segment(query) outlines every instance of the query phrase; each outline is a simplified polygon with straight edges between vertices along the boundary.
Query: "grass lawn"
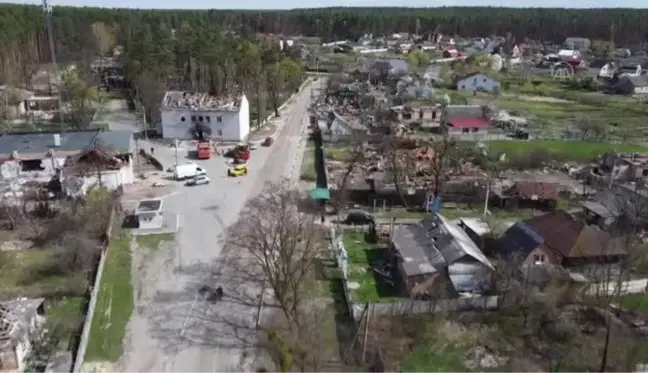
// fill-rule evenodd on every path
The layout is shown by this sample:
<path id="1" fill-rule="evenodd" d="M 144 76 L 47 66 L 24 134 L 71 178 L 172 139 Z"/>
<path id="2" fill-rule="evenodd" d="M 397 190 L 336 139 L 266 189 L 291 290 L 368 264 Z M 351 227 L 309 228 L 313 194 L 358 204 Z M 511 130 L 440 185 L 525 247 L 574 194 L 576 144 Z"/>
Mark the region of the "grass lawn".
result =
<path id="1" fill-rule="evenodd" d="M 637 293 L 635 294 L 627 294 L 622 296 L 619 301 L 620 306 L 634 311 L 642 311 L 645 315 L 648 311 L 648 293 Z"/>
<path id="2" fill-rule="evenodd" d="M 59 341 L 58 348 L 62 350 L 69 350 L 75 347 L 74 342 L 75 338 L 80 331 L 85 318 L 85 299 L 82 297 L 67 297 L 67 298 L 56 300 L 51 303 L 47 311 L 46 328 L 55 334 Z"/>
<path id="3" fill-rule="evenodd" d="M 118 360 L 122 354 L 122 346 L 126 328 L 134 306 L 133 288 L 131 281 L 131 237 L 126 231 L 120 231 L 113 235 L 108 251 L 100 287 L 85 358 L 86 361 L 109 361 L 114 362 Z"/>
<path id="4" fill-rule="evenodd" d="M 392 300 L 397 294 L 397 290 L 392 286 L 384 281 L 381 281 L 382 277 L 374 272 L 371 268 L 371 263 L 379 262 L 385 258 L 386 249 L 378 247 L 377 245 L 366 242 L 362 231 L 353 231 L 345 230 L 343 234 L 343 240 L 348 256 L 348 274 L 350 283 L 356 283 L 360 286 L 356 289 L 350 289 L 352 294 L 352 298 L 354 302 L 379 302 Z"/>
<path id="5" fill-rule="evenodd" d="M 470 371 L 464 366 L 465 354 L 465 349 L 454 345 L 444 345 L 433 343 L 425 343 L 417 347 L 410 352 L 401 363 L 402 367 L 402 371 L 411 372 L 465 372 Z"/>
<path id="6" fill-rule="evenodd" d="M 13 297 L 38 297 L 68 289 L 73 293 L 83 294 L 85 290 L 85 282 L 82 274 L 58 275 L 51 275 L 44 271 L 52 255 L 51 251 L 39 249 L 27 249 L 29 250 L 10 251 L 0 252 L 0 293 L 6 296 Z"/>
<path id="7" fill-rule="evenodd" d="M 153 249 L 157 249 L 162 242 L 171 241 L 175 240 L 175 233 L 160 233 L 158 234 L 152 234 L 140 235 L 136 236 L 136 240 L 137 244 L 141 247 L 145 247 Z"/>
<path id="8" fill-rule="evenodd" d="M 300 170 L 300 179 L 306 181 L 316 181 L 317 176 L 316 173 L 314 159 L 314 146 L 307 146 L 305 150 L 304 149 L 304 154 Z"/>
<path id="9" fill-rule="evenodd" d="M 559 158 L 568 161 L 587 162 L 592 160 L 603 153 L 610 151 L 627 152 L 648 152 L 648 147 L 630 144 L 616 144 L 582 141 L 533 140 L 529 141 L 521 140 L 488 141 L 489 151 L 500 152 L 506 153 L 508 158 L 515 157 L 519 157 L 527 155 L 534 150 L 541 149 L 545 150 Z"/>

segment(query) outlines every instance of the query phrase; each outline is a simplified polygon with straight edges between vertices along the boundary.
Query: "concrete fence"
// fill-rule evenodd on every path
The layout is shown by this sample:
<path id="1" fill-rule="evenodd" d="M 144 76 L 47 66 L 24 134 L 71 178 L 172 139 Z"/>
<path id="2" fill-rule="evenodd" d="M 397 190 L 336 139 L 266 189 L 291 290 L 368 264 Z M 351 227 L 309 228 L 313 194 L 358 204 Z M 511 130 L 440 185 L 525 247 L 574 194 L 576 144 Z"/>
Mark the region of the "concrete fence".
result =
<path id="1" fill-rule="evenodd" d="M 621 295 L 643 293 L 648 290 L 648 277 L 643 279 L 631 280 L 621 282 L 620 285 L 614 281 L 607 283 L 596 283 L 590 284 L 585 293 L 590 296 L 603 295 L 603 296 L 616 294 Z"/>
<path id="2" fill-rule="evenodd" d="M 110 216 L 110 221 L 105 234 L 104 243 L 104 249 L 102 250 L 94 281 L 90 295 L 90 298 L 78 348 L 77 349 L 76 355 L 72 372 L 76 373 L 81 372 L 88 343 L 94 314 L 95 310 L 103 272 L 107 255 L 112 231 L 117 212 L 113 209 Z"/>
<path id="3" fill-rule="evenodd" d="M 499 296 L 475 296 L 473 297 L 467 297 L 451 299 L 443 299 L 426 301 L 422 300 L 405 300 L 392 302 L 378 303 L 368 303 L 369 310 L 374 315 L 396 315 L 419 314 L 431 314 L 445 312 L 458 312 L 474 310 L 490 310 L 499 308 Z M 353 316 L 357 321 L 361 318 L 364 311 L 365 305 L 357 304 L 353 306 Z"/>

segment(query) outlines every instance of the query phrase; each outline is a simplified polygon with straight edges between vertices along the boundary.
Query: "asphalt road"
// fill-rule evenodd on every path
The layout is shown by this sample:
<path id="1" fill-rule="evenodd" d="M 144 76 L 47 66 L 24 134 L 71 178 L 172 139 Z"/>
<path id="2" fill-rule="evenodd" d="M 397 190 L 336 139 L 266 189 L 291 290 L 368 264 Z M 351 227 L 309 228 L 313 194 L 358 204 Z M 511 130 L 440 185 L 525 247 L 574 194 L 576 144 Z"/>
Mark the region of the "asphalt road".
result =
<path id="1" fill-rule="evenodd" d="M 249 162 L 249 175 L 241 178 L 227 178 L 226 173 L 227 166 L 222 156 L 199 162 L 207 171 L 212 184 L 193 187 L 185 187 L 175 194 L 164 198 L 164 209 L 179 214 L 181 222 L 174 249 L 136 260 L 142 268 L 141 273 L 135 272 L 136 309 L 129 324 L 123 364 L 124 371 L 164 371 L 169 372 L 192 371 L 204 372 L 227 371 L 255 371 L 263 366 L 270 369 L 258 347 L 258 332 L 256 328 L 258 305 L 261 293 L 260 276 L 250 276 L 249 266 L 240 253 L 223 247 L 226 229 L 237 222 L 239 213 L 248 199 L 258 194 L 266 181 L 273 181 L 289 176 L 297 183 L 308 119 L 307 109 L 312 88 L 320 84 L 319 80 L 303 90 L 284 111 L 284 123 L 272 147 L 255 149 Z M 196 297 L 197 288 L 203 284 L 224 287 L 225 298 L 217 304 L 211 304 Z M 175 154 L 172 148 L 158 147 L 154 153 L 167 167 L 175 163 Z M 181 163 L 186 154 L 180 151 Z"/>

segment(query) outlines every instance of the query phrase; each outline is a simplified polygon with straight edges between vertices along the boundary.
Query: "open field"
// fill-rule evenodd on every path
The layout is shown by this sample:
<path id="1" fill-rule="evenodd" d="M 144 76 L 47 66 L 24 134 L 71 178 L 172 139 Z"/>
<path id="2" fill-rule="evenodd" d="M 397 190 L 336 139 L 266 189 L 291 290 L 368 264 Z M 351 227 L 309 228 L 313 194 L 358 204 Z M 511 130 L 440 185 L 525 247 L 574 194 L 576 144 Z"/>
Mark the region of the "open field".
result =
<path id="1" fill-rule="evenodd" d="M 506 153 L 507 158 L 519 158 L 527 155 L 535 150 L 545 150 L 557 160 L 583 162 L 590 162 L 603 153 L 611 151 L 626 152 L 648 152 L 648 147 L 630 144 L 616 144 L 586 141 L 533 140 L 501 140 L 501 141 L 488 141 L 489 152 Z"/>
<path id="2" fill-rule="evenodd" d="M 122 354 L 123 340 L 128 322 L 134 306 L 133 291 L 131 280 L 131 236 L 124 231 L 114 233 L 108 251 L 95 311 L 90 333 L 85 360 L 89 362 L 98 361 L 117 361 Z"/>

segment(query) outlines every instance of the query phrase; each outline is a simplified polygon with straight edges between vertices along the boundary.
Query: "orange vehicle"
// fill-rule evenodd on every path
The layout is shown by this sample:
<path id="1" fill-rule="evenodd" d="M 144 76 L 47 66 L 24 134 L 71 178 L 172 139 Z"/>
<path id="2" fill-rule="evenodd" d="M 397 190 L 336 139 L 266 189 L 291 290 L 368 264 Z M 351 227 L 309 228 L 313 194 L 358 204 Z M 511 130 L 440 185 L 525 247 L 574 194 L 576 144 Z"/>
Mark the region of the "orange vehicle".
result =
<path id="1" fill-rule="evenodd" d="M 212 150 L 211 143 L 212 142 L 203 140 L 198 142 L 196 152 L 197 150 L 197 158 L 200 159 L 210 159 L 212 154 Z"/>

